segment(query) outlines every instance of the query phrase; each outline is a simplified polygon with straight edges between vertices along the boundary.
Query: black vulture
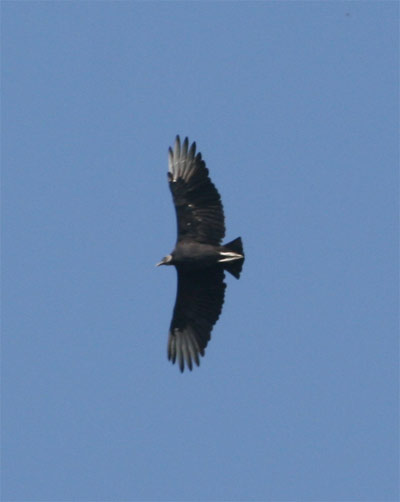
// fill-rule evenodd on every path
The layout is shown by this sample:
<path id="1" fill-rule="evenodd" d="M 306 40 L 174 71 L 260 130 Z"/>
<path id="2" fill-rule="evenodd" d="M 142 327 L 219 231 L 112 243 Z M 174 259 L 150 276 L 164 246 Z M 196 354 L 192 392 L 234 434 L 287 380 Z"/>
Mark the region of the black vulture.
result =
<path id="1" fill-rule="evenodd" d="M 177 240 L 175 248 L 170 255 L 166 256 L 157 265 L 174 265 L 177 271 L 178 281 L 176 300 L 169 331 L 168 350 L 168 359 L 174 363 L 178 361 L 181 372 L 187 367 L 192 371 L 193 361 L 199 366 L 200 362 L 199 355 L 203 356 L 213 328 L 221 312 L 225 294 L 224 271 L 226 270 L 239 280 L 244 258 L 242 242 L 240 237 L 224 245 L 221 242 L 225 234 L 224 214 L 220 195 L 208 175 L 208 171 L 200 153 L 196 153 L 196 143 L 190 145 L 187 137 L 182 144 L 178 135 L 173 150 L 169 147 L 169 165 L 168 180 L 176 211 L 177 223 Z"/>

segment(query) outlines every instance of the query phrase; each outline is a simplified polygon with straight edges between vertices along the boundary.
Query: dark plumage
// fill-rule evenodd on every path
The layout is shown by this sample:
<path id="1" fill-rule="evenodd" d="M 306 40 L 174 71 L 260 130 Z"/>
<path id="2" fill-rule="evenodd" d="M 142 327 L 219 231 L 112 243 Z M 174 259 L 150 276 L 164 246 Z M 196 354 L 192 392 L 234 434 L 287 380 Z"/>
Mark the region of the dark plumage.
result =
<path id="1" fill-rule="evenodd" d="M 200 153 L 196 153 L 196 143 L 190 145 L 187 137 L 182 144 L 178 135 L 173 150 L 169 147 L 169 165 L 168 180 L 176 211 L 178 236 L 175 249 L 157 265 L 175 265 L 178 276 L 177 296 L 169 332 L 168 349 L 168 357 L 174 364 L 177 359 L 181 371 L 187 366 L 191 371 L 194 363 L 200 364 L 199 355 L 203 356 L 213 328 L 221 312 L 225 294 L 224 269 L 239 279 L 244 259 L 241 237 L 221 247 L 221 242 L 225 234 L 224 214 L 220 196 L 208 175 L 208 171 Z"/>

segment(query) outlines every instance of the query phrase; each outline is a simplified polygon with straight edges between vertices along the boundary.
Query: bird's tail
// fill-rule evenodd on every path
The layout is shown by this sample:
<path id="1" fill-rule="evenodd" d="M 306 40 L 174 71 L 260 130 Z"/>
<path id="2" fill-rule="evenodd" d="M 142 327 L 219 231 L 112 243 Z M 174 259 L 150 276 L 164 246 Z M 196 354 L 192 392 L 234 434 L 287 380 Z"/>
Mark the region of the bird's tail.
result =
<path id="1" fill-rule="evenodd" d="M 224 245 L 224 248 L 229 252 L 233 253 L 238 256 L 234 256 L 230 259 L 223 260 L 224 269 L 231 273 L 235 278 L 239 279 L 242 268 L 244 261 L 245 256 L 244 255 L 243 247 L 241 237 L 239 237 L 234 240 Z"/>

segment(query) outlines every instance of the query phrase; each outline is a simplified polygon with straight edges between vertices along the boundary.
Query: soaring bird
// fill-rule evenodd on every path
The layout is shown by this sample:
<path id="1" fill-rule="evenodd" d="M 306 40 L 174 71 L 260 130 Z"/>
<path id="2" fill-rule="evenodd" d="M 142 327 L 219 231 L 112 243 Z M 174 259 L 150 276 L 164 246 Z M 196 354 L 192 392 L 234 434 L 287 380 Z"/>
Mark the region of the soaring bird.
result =
<path id="1" fill-rule="evenodd" d="M 200 153 L 196 153 L 196 145 L 194 141 L 189 148 L 189 141 L 187 136 L 182 145 L 178 135 L 173 149 L 169 147 L 169 162 L 168 181 L 176 211 L 177 223 L 177 240 L 174 250 L 156 265 L 172 265 L 176 267 L 178 280 L 176 300 L 169 331 L 168 348 L 168 359 L 174 363 L 178 361 L 181 372 L 187 367 L 192 370 L 194 361 L 198 367 L 200 363 L 199 355 L 203 356 L 213 328 L 221 312 L 225 294 L 224 271 L 230 272 L 235 278 L 239 279 L 244 260 L 242 241 L 240 237 L 224 245 L 220 244 L 225 234 L 224 213 L 220 195 L 209 177 L 209 173 Z"/>

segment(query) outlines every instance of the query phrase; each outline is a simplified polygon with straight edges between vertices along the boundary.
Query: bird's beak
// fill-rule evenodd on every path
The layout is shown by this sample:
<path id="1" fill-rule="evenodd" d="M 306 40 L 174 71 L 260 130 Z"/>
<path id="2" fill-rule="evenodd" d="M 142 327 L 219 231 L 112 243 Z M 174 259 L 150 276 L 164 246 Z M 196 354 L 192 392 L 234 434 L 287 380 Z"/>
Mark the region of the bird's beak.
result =
<path id="1" fill-rule="evenodd" d="M 173 256 L 169 255 L 165 257 L 160 261 L 160 262 L 156 264 L 156 268 L 157 267 L 161 265 L 164 265 L 169 264 L 172 259 L 172 257 Z"/>
<path id="2" fill-rule="evenodd" d="M 168 257 L 164 257 L 161 261 L 156 264 L 156 267 L 158 267 L 158 266 L 166 264 L 168 261 Z"/>

